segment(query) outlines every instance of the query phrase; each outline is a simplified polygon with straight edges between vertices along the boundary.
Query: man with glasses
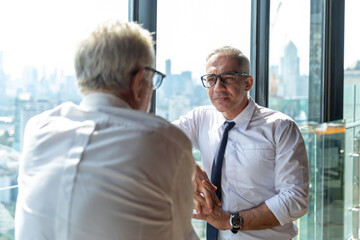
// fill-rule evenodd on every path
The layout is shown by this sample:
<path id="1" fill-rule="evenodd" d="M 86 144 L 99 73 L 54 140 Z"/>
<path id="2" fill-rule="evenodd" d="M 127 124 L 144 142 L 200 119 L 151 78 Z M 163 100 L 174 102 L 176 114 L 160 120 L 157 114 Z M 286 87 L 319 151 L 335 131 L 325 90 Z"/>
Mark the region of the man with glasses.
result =
<path id="1" fill-rule="evenodd" d="M 19 193 L 16 210 L 15 223 L 15 238 L 21 240 L 61 239 L 72 240 L 89 240 L 142 239 L 179 240 L 198 239 L 191 225 L 193 198 L 193 176 L 195 165 L 192 155 L 191 143 L 183 132 L 163 119 L 147 113 L 153 90 L 160 86 L 165 75 L 154 69 L 154 51 L 152 37 L 149 32 L 137 24 L 115 21 L 104 24 L 95 29 L 88 38 L 81 42 L 75 57 L 75 66 L 78 84 L 83 97 L 81 104 L 66 103 L 32 118 L 26 126 L 19 178 Z"/>
<path id="2" fill-rule="evenodd" d="M 201 77 L 202 84 L 206 89 L 213 106 L 207 106 L 197 107 L 187 114 L 179 118 L 174 124 L 181 128 L 191 139 L 194 147 L 198 148 L 201 153 L 203 170 L 197 165 L 195 181 L 195 206 L 196 212 L 192 218 L 207 220 L 207 240 L 220 239 L 237 239 L 256 240 L 265 239 L 288 240 L 297 235 L 297 228 L 293 221 L 306 214 L 308 206 L 309 178 L 308 161 L 304 142 L 301 134 L 295 122 L 287 116 L 279 112 L 257 105 L 248 94 L 253 85 L 253 79 L 249 74 L 249 60 L 237 49 L 230 47 L 222 47 L 211 52 L 207 58 L 206 65 L 206 74 Z"/>

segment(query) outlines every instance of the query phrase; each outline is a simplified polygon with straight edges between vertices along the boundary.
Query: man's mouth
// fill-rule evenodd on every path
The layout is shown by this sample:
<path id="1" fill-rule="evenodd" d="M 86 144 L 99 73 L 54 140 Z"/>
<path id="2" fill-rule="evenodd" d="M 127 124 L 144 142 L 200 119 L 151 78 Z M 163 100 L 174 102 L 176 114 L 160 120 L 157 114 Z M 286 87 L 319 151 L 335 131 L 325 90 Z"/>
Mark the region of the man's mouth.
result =
<path id="1" fill-rule="evenodd" d="M 223 101 L 228 97 L 226 96 L 216 96 L 214 99 L 214 100 L 219 101 Z"/>

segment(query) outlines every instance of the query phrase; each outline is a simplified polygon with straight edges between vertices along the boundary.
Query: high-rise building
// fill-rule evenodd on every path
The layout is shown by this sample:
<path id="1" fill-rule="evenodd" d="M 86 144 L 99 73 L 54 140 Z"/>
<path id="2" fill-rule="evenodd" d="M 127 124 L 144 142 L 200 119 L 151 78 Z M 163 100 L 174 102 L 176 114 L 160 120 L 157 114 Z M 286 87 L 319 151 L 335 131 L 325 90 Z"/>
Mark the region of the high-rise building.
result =
<path id="1" fill-rule="evenodd" d="M 195 89 L 196 84 L 192 78 L 192 73 L 189 71 L 184 71 L 179 74 L 173 74 L 171 71 L 171 60 L 167 59 L 165 63 L 166 71 L 166 77 L 163 82 L 161 88 L 158 89 L 156 94 L 157 102 L 157 114 L 169 120 L 173 120 L 177 119 L 180 115 L 184 114 L 191 109 L 189 108 L 194 101 L 191 101 L 196 94 Z"/>
<path id="2" fill-rule="evenodd" d="M 38 71 L 35 67 L 31 66 L 27 66 L 22 69 L 22 75 L 23 91 L 32 93 L 33 97 L 37 95 L 38 85 Z"/>
<path id="3" fill-rule="evenodd" d="M 281 59 L 281 64 L 280 69 L 281 73 L 282 84 L 286 90 L 286 91 L 283 92 L 283 97 L 286 98 L 293 98 L 297 96 L 297 83 L 300 75 L 299 72 L 299 65 L 300 61 L 297 53 L 297 49 L 295 45 L 291 40 L 286 47 L 285 46 L 284 55 Z"/>

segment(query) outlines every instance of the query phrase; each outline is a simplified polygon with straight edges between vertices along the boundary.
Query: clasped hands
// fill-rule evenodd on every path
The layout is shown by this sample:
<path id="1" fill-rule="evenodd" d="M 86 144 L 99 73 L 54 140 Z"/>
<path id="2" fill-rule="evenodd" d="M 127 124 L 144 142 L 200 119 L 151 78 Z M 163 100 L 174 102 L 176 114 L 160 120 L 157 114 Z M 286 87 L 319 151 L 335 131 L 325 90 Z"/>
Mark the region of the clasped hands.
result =
<path id="1" fill-rule="evenodd" d="M 205 171 L 196 163 L 196 167 L 194 179 L 194 208 L 196 212 L 192 215 L 194 219 L 200 219 L 206 221 L 218 229 L 223 230 L 230 229 L 229 218 L 230 220 L 230 214 L 222 210 L 221 206 L 221 202 L 216 195 L 215 190 L 216 192 L 217 187 L 212 184 L 207 175 Z"/>

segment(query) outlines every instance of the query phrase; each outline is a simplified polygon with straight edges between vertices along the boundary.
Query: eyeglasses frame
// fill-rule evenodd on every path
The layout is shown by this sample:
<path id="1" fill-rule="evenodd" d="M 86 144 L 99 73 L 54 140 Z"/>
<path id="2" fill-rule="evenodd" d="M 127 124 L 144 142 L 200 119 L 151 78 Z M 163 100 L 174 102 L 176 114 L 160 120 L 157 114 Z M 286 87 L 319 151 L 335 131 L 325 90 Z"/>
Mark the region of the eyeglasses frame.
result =
<path id="1" fill-rule="evenodd" d="M 215 74 L 206 74 L 200 77 L 203 85 L 206 88 L 211 88 L 215 86 L 217 82 L 217 79 L 220 79 L 221 84 L 225 86 L 226 85 L 230 85 L 234 83 L 224 83 L 221 77 L 221 75 L 232 73 L 234 73 L 235 77 L 238 76 L 244 76 L 249 77 L 250 75 L 246 73 L 244 73 L 233 71 L 226 71 L 224 72 L 223 72 L 217 75 Z M 205 85 L 203 78 L 206 76 L 210 76 L 208 75 L 212 75 L 216 77 L 215 80 L 214 84 L 213 85 L 208 87 L 206 86 Z"/>
<path id="2" fill-rule="evenodd" d="M 153 90 L 155 90 L 161 86 L 163 80 L 166 76 L 166 75 L 156 70 L 151 67 L 145 67 L 142 69 L 148 70 L 160 75 L 162 78 L 161 78 L 159 86 L 156 87 L 156 89 L 153 85 Z"/>

